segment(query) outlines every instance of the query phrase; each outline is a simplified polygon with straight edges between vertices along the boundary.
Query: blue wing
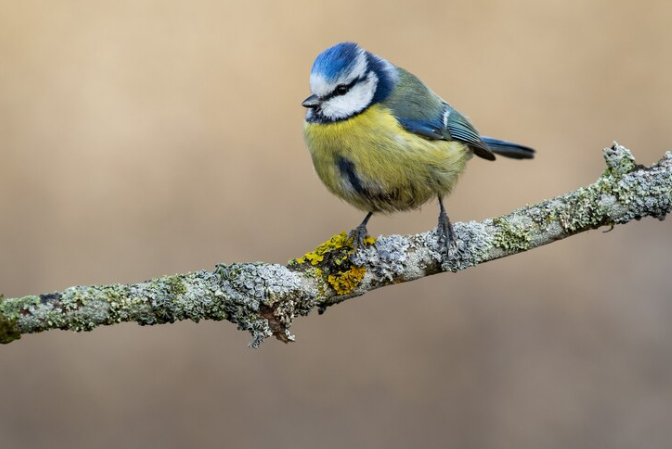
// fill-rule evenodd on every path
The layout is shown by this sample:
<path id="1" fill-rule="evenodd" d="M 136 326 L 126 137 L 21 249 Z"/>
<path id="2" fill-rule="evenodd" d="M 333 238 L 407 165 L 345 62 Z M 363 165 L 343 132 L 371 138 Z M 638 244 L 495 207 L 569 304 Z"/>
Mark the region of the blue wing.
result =
<path id="1" fill-rule="evenodd" d="M 432 140 L 457 140 L 465 143 L 479 156 L 489 160 L 494 160 L 495 156 L 484 141 L 480 137 L 478 131 L 470 124 L 468 120 L 425 86 L 417 77 L 402 69 L 398 69 L 399 77 L 399 83 L 394 91 L 384 104 L 391 109 L 401 126 L 408 131 Z"/>
<path id="2" fill-rule="evenodd" d="M 495 157 L 488 145 L 483 141 L 475 128 L 471 125 L 467 119 L 449 105 L 444 103 L 438 115 L 435 119 L 427 119 L 397 118 L 402 127 L 408 131 L 422 136 L 429 139 L 438 140 L 456 140 L 464 142 L 473 150 L 476 155 L 489 160 L 494 160 Z"/>
<path id="3" fill-rule="evenodd" d="M 446 140 L 446 136 L 441 128 L 439 124 L 428 121 L 413 119 L 397 118 L 398 121 L 405 130 L 433 140 Z"/>

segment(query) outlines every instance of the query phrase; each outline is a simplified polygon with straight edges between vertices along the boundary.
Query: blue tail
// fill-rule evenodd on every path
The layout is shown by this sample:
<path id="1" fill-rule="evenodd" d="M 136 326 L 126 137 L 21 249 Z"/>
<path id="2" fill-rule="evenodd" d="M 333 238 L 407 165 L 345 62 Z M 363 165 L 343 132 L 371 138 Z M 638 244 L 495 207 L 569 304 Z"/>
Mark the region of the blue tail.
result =
<path id="1" fill-rule="evenodd" d="M 505 157 L 517 159 L 530 159 L 534 158 L 535 150 L 526 146 L 488 137 L 481 137 L 481 140 L 487 144 L 487 145 L 493 153 L 498 154 Z"/>

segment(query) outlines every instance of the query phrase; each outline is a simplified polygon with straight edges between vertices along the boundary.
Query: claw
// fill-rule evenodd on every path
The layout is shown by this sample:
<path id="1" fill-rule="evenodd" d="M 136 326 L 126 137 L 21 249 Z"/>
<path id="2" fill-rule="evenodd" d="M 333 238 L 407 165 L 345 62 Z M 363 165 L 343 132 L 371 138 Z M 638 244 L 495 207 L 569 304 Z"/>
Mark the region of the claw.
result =
<path id="1" fill-rule="evenodd" d="M 438 237 L 438 242 L 440 246 L 444 246 L 447 254 L 448 254 L 451 248 L 456 249 L 456 241 L 452 224 L 445 210 L 441 196 L 438 197 L 440 208 L 437 231 Z"/>
<path id="2" fill-rule="evenodd" d="M 365 245 L 365 240 L 368 236 L 368 231 L 366 225 L 361 224 L 348 233 L 348 239 L 352 239 L 354 249 L 356 252 L 359 248 L 363 248 Z"/>
<path id="3" fill-rule="evenodd" d="M 441 212 L 439 216 L 437 231 L 438 237 L 438 241 L 439 245 L 444 246 L 448 254 L 450 249 L 456 247 L 456 241 L 452 224 L 449 219 L 445 212 Z"/>
<path id="4" fill-rule="evenodd" d="M 363 221 L 354 229 L 348 234 L 348 238 L 353 240 L 353 247 L 355 251 L 365 246 L 365 240 L 368 236 L 367 224 L 369 220 L 373 214 L 373 212 L 369 212 Z"/>

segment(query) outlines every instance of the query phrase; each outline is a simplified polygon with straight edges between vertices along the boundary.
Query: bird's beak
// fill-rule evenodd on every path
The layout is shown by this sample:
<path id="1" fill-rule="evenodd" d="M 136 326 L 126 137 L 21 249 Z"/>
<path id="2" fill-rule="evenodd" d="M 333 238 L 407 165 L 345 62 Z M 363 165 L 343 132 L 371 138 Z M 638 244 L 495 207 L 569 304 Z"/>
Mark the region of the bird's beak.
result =
<path id="1" fill-rule="evenodd" d="M 302 106 L 311 109 L 318 107 L 321 103 L 320 99 L 317 95 L 313 94 L 307 98 L 302 102 Z"/>

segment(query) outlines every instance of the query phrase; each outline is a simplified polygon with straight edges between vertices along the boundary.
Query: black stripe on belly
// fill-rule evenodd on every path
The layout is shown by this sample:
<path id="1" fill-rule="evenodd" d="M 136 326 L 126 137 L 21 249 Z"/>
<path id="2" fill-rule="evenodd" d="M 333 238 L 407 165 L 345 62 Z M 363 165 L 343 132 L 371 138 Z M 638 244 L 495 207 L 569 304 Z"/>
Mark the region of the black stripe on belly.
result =
<path id="1" fill-rule="evenodd" d="M 363 185 L 355 170 L 355 166 L 353 162 L 348 159 L 343 157 L 339 157 L 336 162 L 340 173 L 343 177 L 347 178 L 349 182 L 357 193 L 364 196 L 369 197 L 370 193 Z"/>
<path id="2" fill-rule="evenodd" d="M 356 171 L 355 164 L 350 160 L 340 156 L 336 161 L 339 172 L 342 177 L 346 178 L 356 193 L 369 202 L 372 210 L 384 210 L 388 208 L 380 205 L 390 205 L 394 207 L 407 208 L 410 204 L 400 204 L 401 198 L 401 193 L 399 189 L 393 189 L 390 191 L 384 191 L 377 189 L 372 190 L 364 186 Z M 413 194 L 410 199 L 412 206 L 414 198 Z M 413 186 L 408 186 L 413 190 Z"/>

